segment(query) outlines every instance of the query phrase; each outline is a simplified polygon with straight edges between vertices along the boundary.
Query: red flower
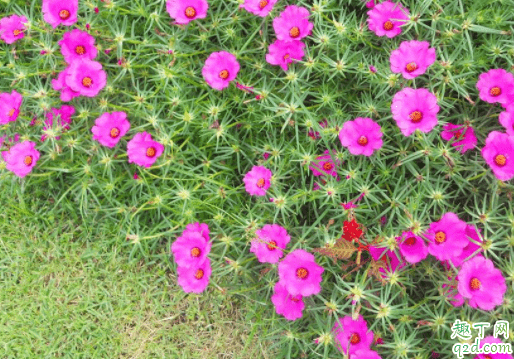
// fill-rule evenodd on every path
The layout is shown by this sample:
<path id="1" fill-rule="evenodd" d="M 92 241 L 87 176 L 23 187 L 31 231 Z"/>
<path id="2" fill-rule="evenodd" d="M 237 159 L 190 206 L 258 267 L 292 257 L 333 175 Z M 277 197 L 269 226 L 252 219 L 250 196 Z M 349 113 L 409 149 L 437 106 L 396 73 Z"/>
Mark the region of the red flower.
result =
<path id="1" fill-rule="evenodd" d="M 359 227 L 360 225 L 357 223 L 355 219 L 352 219 L 352 222 L 344 221 L 343 228 L 344 233 L 342 237 L 344 239 L 348 241 L 352 241 L 355 239 L 359 239 L 363 232 Z"/>

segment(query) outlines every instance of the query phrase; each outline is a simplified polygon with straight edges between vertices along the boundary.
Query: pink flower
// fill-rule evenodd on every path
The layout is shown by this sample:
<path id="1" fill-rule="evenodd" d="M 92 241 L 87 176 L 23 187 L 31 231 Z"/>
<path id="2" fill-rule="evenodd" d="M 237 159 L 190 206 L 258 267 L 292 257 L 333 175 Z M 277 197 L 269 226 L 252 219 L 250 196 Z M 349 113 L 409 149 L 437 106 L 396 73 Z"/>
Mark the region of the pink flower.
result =
<path id="1" fill-rule="evenodd" d="M 514 136 L 514 104 L 509 106 L 508 106 L 505 111 L 500 113 L 499 116 L 499 121 L 502 126 L 506 129 L 506 133 L 511 136 Z"/>
<path id="2" fill-rule="evenodd" d="M 58 78 L 51 80 L 52 88 L 57 91 L 61 91 L 60 99 L 64 102 L 67 102 L 76 97 L 80 96 L 80 93 L 72 90 L 66 83 L 65 80 L 68 74 L 69 67 L 68 67 L 58 74 Z"/>
<path id="3" fill-rule="evenodd" d="M 491 349 L 491 345 L 487 346 L 489 347 L 485 347 L 489 349 L 489 350 L 484 352 L 484 354 L 477 354 L 479 355 L 473 359 L 513 359 L 513 355 L 506 353 L 495 353 L 493 354 Z M 493 336 L 487 336 L 481 340 L 479 345 L 481 349 L 482 348 L 483 348 L 485 344 L 497 344 L 503 343 L 502 340 Z M 496 348 L 500 347 L 497 345 Z"/>
<path id="4" fill-rule="evenodd" d="M 514 177 L 514 136 L 510 136 L 507 134 L 494 131 L 487 136 L 485 143 L 486 143 L 481 153 L 486 162 L 491 168 L 496 177 L 500 180 L 507 181 Z"/>
<path id="5" fill-rule="evenodd" d="M 316 264 L 314 255 L 302 249 L 298 249 L 289 253 L 278 265 L 279 280 L 290 294 L 294 296 L 298 295 L 307 296 L 314 294 L 318 294 L 321 290 L 320 284 L 322 280 L 321 274 L 324 272 L 324 268 Z"/>
<path id="6" fill-rule="evenodd" d="M 19 114 L 21 105 L 23 99 L 22 95 L 17 92 L 18 91 L 12 90 L 11 94 L 7 93 L 0 93 L 0 125 L 4 125 L 10 122 L 15 122 Z"/>
<path id="7" fill-rule="evenodd" d="M 294 5 L 289 5 L 281 12 L 279 16 L 273 19 L 273 26 L 278 40 L 289 41 L 298 41 L 310 35 L 314 25 L 309 22 L 309 13 L 308 9 Z"/>
<path id="8" fill-rule="evenodd" d="M 377 70 L 375 66 L 371 65 L 369 67 L 369 71 L 373 73 L 377 73 Z"/>
<path id="9" fill-rule="evenodd" d="M 71 26 L 77 22 L 78 4 L 78 0 L 68 0 L 64 1 L 60 0 L 43 0 L 42 7 L 43 16 L 44 20 L 48 23 L 54 28 L 61 24 L 67 26 Z"/>
<path id="10" fill-rule="evenodd" d="M 365 5 L 366 5 L 367 8 L 373 8 L 375 5 L 375 0 L 369 0 L 371 1 L 367 1 Z"/>
<path id="11" fill-rule="evenodd" d="M 359 350 L 369 350 L 370 347 L 373 341 L 373 332 L 368 330 L 367 324 L 362 315 L 358 316 L 357 320 L 353 320 L 351 315 L 350 315 L 337 319 L 335 324 L 332 330 L 335 336 L 336 344 L 337 349 L 345 354 L 354 354 Z M 350 357 L 353 359 L 353 355 Z"/>
<path id="12" fill-rule="evenodd" d="M 206 241 L 201 232 L 188 230 L 184 230 L 183 232 L 172 245 L 171 250 L 178 266 L 184 267 L 199 266 L 206 260 L 212 245 L 210 241 Z"/>
<path id="13" fill-rule="evenodd" d="M 260 196 L 264 196 L 271 183 L 272 172 L 264 166 L 253 166 L 251 170 L 244 175 L 243 181 L 245 184 L 245 188 L 247 192 L 251 195 Z"/>
<path id="14" fill-rule="evenodd" d="M 94 97 L 106 86 L 107 73 L 102 69 L 102 65 L 98 62 L 85 59 L 86 60 L 81 60 L 75 61 L 69 65 L 67 74 L 65 80 L 66 85 L 72 90 L 84 96 L 90 97 Z"/>
<path id="15" fill-rule="evenodd" d="M 4 41 L 8 44 L 12 44 L 18 40 L 23 38 L 25 29 L 26 29 L 24 24 L 28 22 L 27 18 L 24 16 L 19 16 L 15 14 L 1 19 L 0 20 L 0 39 Z"/>
<path id="16" fill-rule="evenodd" d="M 209 258 L 207 258 L 200 265 L 187 267 L 177 266 L 178 280 L 178 284 L 183 288 L 184 292 L 189 293 L 191 292 L 196 293 L 201 293 L 207 288 L 212 271 Z"/>
<path id="17" fill-rule="evenodd" d="M 388 38 L 392 38 L 398 35 L 402 32 L 401 26 L 405 24 L 410 15 L 408 10 L 399 3 L 394 3 L 390 1 L 385 1 L 376 5 L 366 13 L 369 15 L 368 22 L 369 29 L 374 32 L 378 36 L 387 36 Z"/>
<path id="18" fill-rule="evenodd" d="M 256 231 L 257 237 L 251 243 L 250 252 L 255 253 L 256 256 L 259 262 L 264 263 L 277 263 L 283 255 L 282 249 L 285 249 L 290 240 L 290 237 L 284 228 L 276 224 L 266 224 L 263 228 Z"/>
<path id="19" fill-rule="evenodd" d="M 11 147 L 9 151 L 5 151 L 1 153 L 5 162 L 6 162 L 6 169 L 12 172 L 19 177 L 23 178 L 30 173 L 36 164 L 40 157 L 40 153 L 35 149 L 35 143 L 30 141 L 25 141 L 14 145 Z"/>
<path id="20" fill-rule="evenodd" d="M 468 261 L 463 263 L 462 267 L 458 275 L 458 290 L 461 295 L 469 300 L 469 305 L 474 308 L 479 308 L 483 310 L 492 310 L 496 306 L 502 304 L 504 294 L 507 289 L 506 283 L 501 271 L 495 268 L 492 261 L 481 256 L 472 258 Z"/>
<path id="21" fill-rule="evenodd" d="M 277 65 L 281 67 L 284 71 L 288 71 L 288 64 L 293 62 L 293 60 L 301 60 L 304 55 L 304 50 L 305 44 L 300 41 L 288 41 L 277 40 L 269 46 L 269 52 L 266 56 L 266 60 L 269 64 L 273 65 Z"/>
<path id="22" fill-rule="evenodd" d="M 407 262 L 412 263 L 417 263 L 424 259 L 428 256 L 428 249 L 424 242 L 422 238 L 416 235 L 410 231 L 402 232 L 402 236 L 398 239 L 400 252 Z"/>
<path id="23" fill-rule="evenodd" d="M 93 140 L 96 140 L 103 145 L 108 147 L 113 148 L 130 129 L 130 125 L 125 112 L 115 112 L 111 113 L 105 113 L 95 120 L 95 124 L 91 130 L 93 134 Z"/>
<path id="24" fill-rule="evenodd" d="M 378 270 L 383 273 L 382 277 L 385 277 L 387 273 L 395 272 L 398 269 L 404 268 L 406 264 L 402 259 L 398 257 L 395 251 L 387 250 L 386 252 L 386 248 L 371 246 L 369 246 L 369 250 L 370 254 L 375 261 L 382 261 L 385 267 Z"/>
<path id="25" fill-rule="evenodd" d="M 74 29 L 74 30 L 63 35 L 63 39 L 58 42 L 61 48 L 61 52 L 63 56 L 65 61 L 70 64 L 74 61 L 82 59 L 86 59 L 93 60 L 97 55 L 97 50 L 94 45 L 95 41 L 95 38 L 87 33 L 78 29 Z"/>
<path id="26" fill-rule="evenodd" d="M 381 359 L 380 355 L 374 351 L 373 351 L 369 349 L 359 349 L 361 350 L 357 350 L 354 354 L 351 355 L 349 359 Z"/>
<path id="27" fill-rule="evenodd" d="M 448 141 L 454 138 L 455 140 L 452 144 L 453 147 L 458 147 L 457 150 L 462 153 L 463 153 L 476 147 L 477 139 L 474 132 L 473 128 L 469 126 L 448 124 L 443 127 L 444 132 L 442 130 L 441 136 L 443 139 Z"/>
<path id="28" fill-rule="evenodd" d="M 438 259 L 442 261 L 452 259 L 461 255 L 463 248 L 467 246 L 468 242 L 465 232 L 467 224 L 464 221 L 460 220 L 456 214 L 451 212 L 446 212 L 439 221 L 431 223 L 429 228 L 425 236 L 429 239 L 430 243 L 427 250 Z"/>
<path id="29" fill-rule="evenodd" d="M 465 231 L 466 239 L 469 239 L 465 248 L 464 246 L 462 253 L 458 256 L 453 257 L 450 261 L 452 262 L 455 267 L 459 267 L 474 253 L 478 251 L 481 252 L 481 246 L 473 242 L 468 238 L 470 238 L 477 242 L 481 243 L 482 241 L 479 236 L 474 226 L 472 225 L 467 225 Z"/>
<path id="30" fill-rule="evenodd" d="M 342 145 L 348 148 L 349 152 L 354 155 L 358 155 L 371 156 L 374 151 L 379 149 L 383 146 L 381 127 L 370 118 L 361 118 L 359 117 L 354 120 L 345 122 L 339 133 L 339 137 Z"/>
<path id="31" fill-rule="evenodd" d="M 410 41 L 403 41 L 398 49 L 392 51 L 390 57 L 390 67 L 392 72 L 397 73 L 401 73 L 405 79 L 412 79 L 425 73 L 428 67 L 434 63 L 436 59 L 436 53 L 435 48 L 429 48 L 430 44 L 426 41 L 421 41 L 412 40 Z"/>
<path id="32" fill-rule="evenodd" d="M 57 120 L 58 125 L 62 127 L 63 132 L 70 128 L 69 124 L 71 123 L 71 116 L 75 115 L 76 109 L 72 106 L 65 105 L 60 108 L 52 108 L 50 112 L 46 113 L 46 117 L 45 124 L 43 131 L 45 131 L 53 127 L 54 123 L 54 119 Z M 41 141 L 44 141 L 47 137 L 45 133 L 41 137 Z M 57 135 L 56 139 L 58 140 L 61 138 Z"/>
<path id="33" fill-rule="evenodd" d="M 276 313 L 284 316 L 287 320 L 293 321 L 302 317 L 302 312 L 305 306 L 301 295 L 292 296 L 286 289 L 283 283 L 277 282 L 274 288 L 274 293 L 271 298 L 272 302 L 275 306 Z"/>
<path id="34" fill-rule="evenodd" d="M 146 132 L 140 132 L 135 135 L 127 144 L 127 152 L 129 160 L 127 161 L 130 163 L 134 163 L 140 166 L 148 168 L 161 156 L 164 150 L 164 146 L 158 142 L 153 140 L 151 135 Z"/>
<path id="35" fill-rule="evenodd" d="M 202 19 L 206 17 L 209 5 L 207 1 L 203 0 L 168 0 L 166 3 L 166 8 L 171 18 L 173 18 L 177 24 L 182 25 L 188 24 L 191 21 L 198 19 Z"/>
<path id="36" fill-rule="evenodd" d="M 240 69 L 240 66 L 235 56 L 229 52 L 223 51 L 211 53 L 209 57 L 206 59 L 204 67 L 202 69 L 202 74 L 207 83 L 216 90 L 221 90 L 229 86 L 229 82 L 235 79 Z"/>
<path id="37" fill-rule="evenodd" d="M 187 225 L 186 224 L 186 228 L 183 233 L 183 234 L 190 231 L 200 233 L 203 237 L 205 241 L 206 242 L 210 241 L 210 231 L 208 225 L 205 223 L 194 222 L 196 223 L 191 223 Z"/>
<path id="38" fill-rule="evenodd" d="M 436 96 L 424 88 L 414 89 L 408 87 L 395 94 L 392 102 L 391 109 L 393 117 L 401 131 L 406 136 L 410 136 L 417 129 L 425 133 L 430 132 L 437 124 L 437 114 L 439 110 Z"/>
<path id="39" fill-rule="evenodd" d="M 245 0 L 243 4 L 240 5 L 240 8 L 243 8 L 254 15 L 262 17 L 266 17 L 273 8 L 273 7 L 278 0 Z"/>
<path id="40" fill-rule="evenodd" d="M 340 165 L 340 160 L 334 160 L 327 149 L 322 156 L 318 156 L 315 161 L 313 161 L 309 167 L 310 170 L 312 170 L 314 176 L 320 176 L 329 175 L 337 178 L 338 176 L 336 171 L 338 166 Z"/>
<path id="41" fill-rule="evenodd" d="M 491 103 L 499 102 L 501 104 L 507 104 L 512 96 L 514 96 L 514 78 L 513 74 L 502 69 L 492 69 L 487 72 L 480 75 L 476 85 L 479 91 L 479 95 L 482 100 Z"/>

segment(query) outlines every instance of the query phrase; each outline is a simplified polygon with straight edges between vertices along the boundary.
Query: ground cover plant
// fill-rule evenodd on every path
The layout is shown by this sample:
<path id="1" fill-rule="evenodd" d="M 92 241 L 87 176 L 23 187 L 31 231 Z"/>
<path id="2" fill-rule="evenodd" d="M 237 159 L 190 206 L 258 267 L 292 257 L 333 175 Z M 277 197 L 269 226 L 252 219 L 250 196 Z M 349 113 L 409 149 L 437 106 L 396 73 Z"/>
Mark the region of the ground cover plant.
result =
<path id="1" fill-rule="evenodd" d="M 129 263 L 159 259 L 177 276 L 177 283 L 190 297 L 218 294 L 239 296 L 269 327 L 270 348 L 286 358 L 426 358 L 462 356 L 475 343 L 471 358 L 512 358 L 511 353 L 496 353 L 496 348 L 509 343 L 513 333 L 507 324 L 513 319 L 514 221 L 512 201 L 514 157 L 513 1 L 298 1 L 208 1 L 202 0 L 65 2 L 47 0 L 30 2 L 12 1 L 3 4 L 0 24 L 2 157 L 0 179 L 4 191 L 32 209 L 35 220 L 65 215 L 83 225 L 85 234 L 104 229 L 120 247 Z M 483 332 L 476 323 L 490 324 Z"/>

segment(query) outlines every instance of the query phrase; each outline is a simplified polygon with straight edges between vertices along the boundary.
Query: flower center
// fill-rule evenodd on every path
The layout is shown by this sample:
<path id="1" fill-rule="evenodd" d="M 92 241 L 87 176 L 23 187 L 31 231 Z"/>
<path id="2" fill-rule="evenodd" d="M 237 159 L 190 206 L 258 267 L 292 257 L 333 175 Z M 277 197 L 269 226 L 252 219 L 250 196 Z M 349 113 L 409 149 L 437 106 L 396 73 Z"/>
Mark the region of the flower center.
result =
<path id="1" fill-rule="evenodd" d="M 472 278 L 470 282 L 470 288 L 475 291 L 481 288 L 481 283 L 479 279 L 475 277 L 476 278 Z"/>
<path id="2" fill-rule="evenodd" d="M 286 60 L 291 57 L 290 56 L 289 54 L 285 54 L 283 58 L 285 59 L 283 60 Z"/>
<path id="3" fill-rule="evenodd" d="M 190 6 L 185 9 L 185 15 L 190 19 L 194 18 L 196 15 L 196 10 L 192 7 Z"/>
<path id="4" fill-rule="evenodd" d="M 308 270 L 306 268 L 300 267 L 302 268 L 298 268 L 296 272 L 296 276 L 301 279 L 306 279 L 308 275 Z"/>
<path id="5" fill-rule="evenodd" d="M 147 148 L 146 152 L 146 156 L 149 157 L 154 157 L 156 154 L 156 149 L 154 147 L 150 147 L 148 148 Z"/>
<path id="6" fill-rule="evenodd" d="M 500 95 L 502 92 L 500 88 L 496 86 L 490 89 L 490 95 L 495 97 Z"/>
<path id="7" fill-rule="evenodd" d="M 79 55 L 84 55 L 86 52 L 86 50 L 84 46 L 80 45 L 76 47 L 75 52 Z"/>
<path id="8" fill-rule="evenodd" d="M 24 163 L 26 166 L 30 166 L 33 162 L 33 160 L 32 156 L 26 156 L 24 159 Z"/>
<path id="9" fill-rule="evenodd" d="M 394 25 L 393 24 L 389 19 L 388 21 L 386 21 L 383 25 L 384 30 L 388 31 L 393 29 Z"/>
<path id="10" fill-rule="evenodd" d="M 7 114 L 8 117 L 12 117 L 14 115 L 15 111 L 14 107 L 13 109 L 10 110 Z"/>
<path id="11" fill-rule="evenodd" d="M 435 235 L 435 241 L 440 244 L 446 241 L 446 234 L 444 232 L 440 231 L 437 231 Z"/>
<path id="12" fill-rule="evenodd" d="M 59 17 L 63 20 L 64 20 L 68 19 L 71 15 L 71 13 L 67 10 L 61 10 L 59 13 Z"/>
<path id="13" fill-rule="evenodd" d="M 259 2 L 259 9 L 261 9 L 261 10 L 268 5 L 268 1 L 264 0 L 263 0 Z"/>
<path id="14" fill-rule="evenodd" d="M 407 72 L 410 73 L 414 71 L 418 68 L 417 64 L 415 62 L 411 62 L 407 64 L 405 69 L 406 69 Z"/>
<path id="15" fill-rule="evenodd" d="M 409 237 L 409 238 L 405 240 L 404 244 L 409 245 L 407 246 L 411 246 L 416 243 L 416 238 L 414 237 Z"/>
<path id="16" fill-rule="evenodd" d="M 296 27 L 291 28 L 289 33 L 292 38 L 296 38 L 300 36 L 300 30 L 299 28 L 295 26 Z"/>
<path id="17" fill-rule="evenodd" d="M 21 34 L 22 32 L 23 34 L 23 30 L 21 30 L 15 29 L 13 32 L 14 36 L 17 36 Z"/>
<path id="18" fill-rule="evenodd" d="M 325 171 L 329 171 L 332 170 L 333 166 L 334 167 L 332 163 L 327 162 L 323 164 L 323 168 Z"/>
<path id="19" fill-rule="evenodd" d="M 267 248 L 271 251 L 274 251 L 275 250 L 277 245 L 276 241 L 271 241 L 267 244 Z"/>
<path id="20" fill-rule="evenodd" d="M 485 359 L 491 359 L 493 358 L 489 355 L 485 355 L 484 358 Z"/>
<path id="21" fill-rule="evenodd" d="M 360 341 L 360 337 L 357 333 L 353 333 L 350 338 L 351 345 L 352 344 L 358 344 Z"/>
<path id="22" fill-rule="evenodd" d="M 115 138 L 117 138 L 119 136 L 120 132 L 121 131 L 117 128 L 115 127 L 110 130 L 110 137 Z"/>
<path id="23" fill-rule="evenodd" d="M 505 156 L 500 154 L 501 155 L 497 155 L 494 159 L 495 164 L 501 167 L 505 166 L 506 162 L 506 158 Z"/>
<path id="24" fill-rule="evenodd" d="M 291 301 L 296 302 L 297 302 L 302 299 L 301 295 L 296 295 L 298 296 L 290 296 Z"/>
<path id="25" fill-rule="evenodd" d="M 195 278 L 199 280 L 203 278 L 204 274 L 204 271 L 202 269 L 198 269 L 195 274 Z"/>
<path id="26" fill-rule="evenodd" d="M 197 247 L 195 247 L 191 249 L 191 256 L 195 258 L 199 257 L 201 254 L 201 250 Z"/>
<path id="27" fill-rule="evenodd" d="M 360 136 L 357 142 L 358 142 L 359 145 L 364 146 L 368 143 L 368 140 L 366 136 Z"/>
<path id="28" fill-rule="evenodd" d="M 263 188 L 265 184 L 265 180 L 264 178 L 260 178 L 260 180 L 259 178 L 256 184 L 258 186 L 256 187 Z"/>
<path id="29" fill-rule="evenodd" d="M 419 111 L 414 111 L 409 115 L 409 119 L 410 117 L 412 123 L 418 123 L 422 120 L 423 116 L 421 112 Z"/>
<path id="30" fill-rule="evenodd" d="M 455 132 L 454 136 L 457 140 L 458 139 L 462 136 L 462 132 L 463 131 L 459 130 Z"/>
<path id="31" fill-rule="evenodd" d="M 228 70 L 223 70 L 219 73 L 219 77 L 224 80 L 228 78 L 229 74 Z"/>
<path id="32" fill-rule="evenodd" d="M 87 77 L 83 78 L 82 82 L 83 86 L 87 87 L 88 89 L 91 86 L 93 81 L 92 80 L 90 77 Z"/>

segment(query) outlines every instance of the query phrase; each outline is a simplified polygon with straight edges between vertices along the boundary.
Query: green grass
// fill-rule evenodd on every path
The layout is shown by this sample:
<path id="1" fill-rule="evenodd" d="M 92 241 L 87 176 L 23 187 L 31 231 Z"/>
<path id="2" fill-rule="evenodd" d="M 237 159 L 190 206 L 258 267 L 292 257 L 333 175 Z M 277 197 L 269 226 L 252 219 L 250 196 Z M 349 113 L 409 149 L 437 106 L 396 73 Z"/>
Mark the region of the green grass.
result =
<path id="1" fill-rule="evenodd" d="M 81 224 L 65 219 L 56 220 L 51 226 L 32 220 L 14 206 L 14 201 L 3 198 L 4 208 L 0 216 L 0 339 L 0 358 L 251 358 L 268 358 L 272 356 L 264 343 L 254 334 L 262 332 L 259 324 L 245 318 L 253 315 L 239 298 L 226 295 L 212 286 L 204 295 L 188 295 L 177 286 L 174 272 L 166 259 L 150 263 L 128 261 L 128 254 L 111 240 L 113 234 L 105 233 L 86 234 Z"/>

